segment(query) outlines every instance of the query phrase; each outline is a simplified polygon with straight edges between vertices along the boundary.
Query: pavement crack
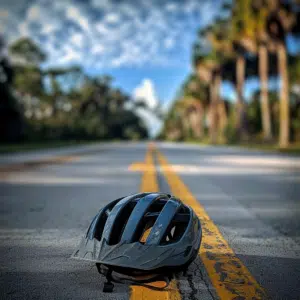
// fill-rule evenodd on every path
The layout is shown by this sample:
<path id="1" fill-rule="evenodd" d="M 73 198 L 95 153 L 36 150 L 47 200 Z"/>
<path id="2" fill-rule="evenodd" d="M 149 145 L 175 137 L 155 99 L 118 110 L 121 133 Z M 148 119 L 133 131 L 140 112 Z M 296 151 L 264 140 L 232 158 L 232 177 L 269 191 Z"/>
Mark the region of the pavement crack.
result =
<path id="1" fill-rule="evenodd" d="M 193 300 L 197 300 L 196 296 L 197 294 L 197 290 L 193 282 L 193 276 L 192 274 L 188 274 L 187 276 L 187 280 L 191 289 L 190 293 L 189 294 L 189 299 Z"/>
<path id="2" fill-rule="evenodd" d="M 198 270 L 198 272 L 202 281 L 206 287 L 208 292 L 213 300 L 216 300 L 217 299 L 213 294 L 210 288 L 209 282 L 206 280 L 201 269 L 202 269 L 202 266 L 197 261 L 196 259 L 194 262 L 197 267 L 194 272 L 195 274 Z"/>

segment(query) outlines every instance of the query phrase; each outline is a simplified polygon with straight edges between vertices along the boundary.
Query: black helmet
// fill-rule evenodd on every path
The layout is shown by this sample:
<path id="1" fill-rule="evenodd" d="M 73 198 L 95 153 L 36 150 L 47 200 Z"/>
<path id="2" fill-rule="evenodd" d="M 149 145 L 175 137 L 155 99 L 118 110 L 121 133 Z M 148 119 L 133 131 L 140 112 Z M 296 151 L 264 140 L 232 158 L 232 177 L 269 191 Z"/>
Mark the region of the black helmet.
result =
<path id="1" fill-rule="evenodd" d="M 100 273 L 106 275 L 109 281 L 113 279 L 111 275 L 112 271 L 128 276 L 135 276 L 126 279 L 144 283 L 152 281 L 159 275 L 163 274 L 168 276 L 177 272 L 185 270 L 196 257 L 200 246 L 202 235 L 201 224 L 193 210 L 178 199 L 170 195 L 162 193 L 140 193 L 115 200 L 102 208 L 94 218 L 79 246 L 71 257 L 95 262 Z M 143 281 L 136 281 L 142 275 Z"/>

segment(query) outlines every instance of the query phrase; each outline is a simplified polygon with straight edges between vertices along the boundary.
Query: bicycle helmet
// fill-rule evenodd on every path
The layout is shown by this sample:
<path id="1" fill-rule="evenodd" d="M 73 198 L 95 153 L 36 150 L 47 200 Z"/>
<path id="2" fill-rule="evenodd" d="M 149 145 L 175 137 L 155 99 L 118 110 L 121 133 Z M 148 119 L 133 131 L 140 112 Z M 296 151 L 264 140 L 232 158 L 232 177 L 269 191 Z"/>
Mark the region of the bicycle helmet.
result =
<path id="1" fill-rule="evenodd" d="M 73 253 L 72 258 L 86 260 L 95 262 L 99 273 L 106 275 L 108 282 L 104 287 L 104 291 L 112 291 L 113 286 L 110 281 L 122 282 L 112 276 L 112 271 L 126 276 L 125 281 L 141 284 L 147 283 L 163 276 L 168 285 L 170 274 L 185 270 L 196 257 L 201 243 L 202 233 L 200 221 L 192 209 L 173 196 L 163 193 L 140 193 L 116 199 L 101 209 L 92 221 L 78 248 Z"/>

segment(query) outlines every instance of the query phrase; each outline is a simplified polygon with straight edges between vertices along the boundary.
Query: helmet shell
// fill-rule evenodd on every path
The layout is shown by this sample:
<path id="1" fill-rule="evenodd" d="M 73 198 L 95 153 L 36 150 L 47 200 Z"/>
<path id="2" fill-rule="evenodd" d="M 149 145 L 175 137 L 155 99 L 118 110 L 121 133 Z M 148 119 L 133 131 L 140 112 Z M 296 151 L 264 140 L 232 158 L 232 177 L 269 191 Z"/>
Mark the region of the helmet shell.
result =
<path id="1" fill-rule="evenodd" d="M 111 266 L 119 267 L 132 268 L 143 271 L 151 271 L 162 268 L 178 268 L 188 265 L 196 256 L 200 246 L 202 235 L 201 225 L 199 220 L 192 208 L 184 204 L 178 199 L 170 195 L 162 193 L 141 193 L 118 199 L 110 203 L 101 209 L 92 221 L 86 234 L 82 239 L 80 244 L 73 254 L 71 258 L 86 260 Z M 141 241 L 141 236 L 148 229 L 148 234 L 144 242 Z M 146 225 L 150 223 L 152 225 L 150 229 Z"/>

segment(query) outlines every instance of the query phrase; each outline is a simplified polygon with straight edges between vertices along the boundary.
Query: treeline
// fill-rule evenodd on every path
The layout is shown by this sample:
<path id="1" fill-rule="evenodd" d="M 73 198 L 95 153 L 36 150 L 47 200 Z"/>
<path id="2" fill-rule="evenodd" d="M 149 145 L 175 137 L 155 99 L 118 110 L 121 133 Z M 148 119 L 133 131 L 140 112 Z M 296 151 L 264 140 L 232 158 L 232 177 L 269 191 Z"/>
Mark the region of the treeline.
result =
<path id="1" fill-rule="evenodd" d="M 4 143 L 11 142 L 56 140 L 126 139 L 141 139 L 149 137 L 147 129 L 136 113 L 138 107 L 143 106 L 142 102 L 133 101 L 129 96 L 121 90 L 112 86 L 112 79 L 107 76 L 92 77 L 85 74 L 82 69 L 76 66 L 65 68 L 52 67 L 47 69 L 42 67 L 47 58 L 44 52 L 29 38 L 21 38 L 7 47 L 1 38 L 0 43 L 0 142 Z"/>
<path id="2" fill-rule="evenodd" d="M 219 16 L 208 26 L 200 30 L 192 50 L 193 73 L 189 75 L 181 87 L 177 98 L 166 117 L 160 137 L 172 140 L 183 140 L 187 139 L 208 140 L 212 143 L 224 143 L 257 142 L 272 143 L 277 142 L 281 148 L 286 148 L 291 142 L 300 141 L 300 57 L 299 53 L 300 43 L 300 1 L 260 0 L 236 0 L 224 4 Z M 250 99 L 245 100 L 245 83 L 256 78 L 260 87 L 252 92 Z M 222 97 L 220 93 L 223 83 L 231 84 L 235 91 L 235 100 Z M 288 51 L 288 40 L 290 45 L 299 51 L 295 53 Z M 273 89 L 270 89 L 270 78 L 273 82 Z"/>

